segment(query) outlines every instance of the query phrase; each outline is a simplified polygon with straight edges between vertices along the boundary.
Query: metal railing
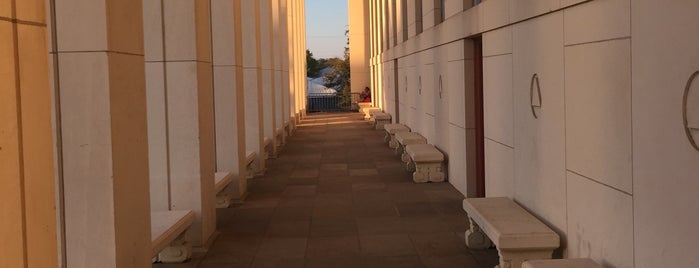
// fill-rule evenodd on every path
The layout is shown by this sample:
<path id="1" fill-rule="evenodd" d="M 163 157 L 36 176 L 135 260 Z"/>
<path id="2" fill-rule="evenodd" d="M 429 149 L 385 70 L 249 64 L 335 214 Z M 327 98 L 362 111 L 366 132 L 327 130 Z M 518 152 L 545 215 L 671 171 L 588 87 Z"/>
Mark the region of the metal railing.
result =
<path id="1" fill-rule="evenodd" d="M 331 112 L 350 111 L 354 111 L 358 110 L 359 93 L 343 94 L 339 92 L 337 93 L 322 93 L 308 94 L 307 99 L 307 103 L 306 112 Z"/>

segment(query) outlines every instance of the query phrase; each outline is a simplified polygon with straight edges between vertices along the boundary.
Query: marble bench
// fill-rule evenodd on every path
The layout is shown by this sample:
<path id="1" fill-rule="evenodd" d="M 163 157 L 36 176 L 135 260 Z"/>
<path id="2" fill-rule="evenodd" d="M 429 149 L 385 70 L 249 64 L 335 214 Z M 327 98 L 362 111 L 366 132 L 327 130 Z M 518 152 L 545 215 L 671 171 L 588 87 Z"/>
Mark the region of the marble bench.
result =
<path id="1" fill-rule="evenodd" d="M 233 180 L 233 174 L 230 172 L 216 172 L 215 175 L 215 181 L 216 203 L 216 208 L 226 208 L 230 207 L 232 198 L 230 194 L 225 192 L 224 190 Z"/>
<path id="2" fill-rule="evenodd" d="M 410 128 L 402 124 L 385 124 L 384 127 L 385 133 L 386 131 L 384 141 L 388 144 L 389 148 L 394 149 L 398 148 L 398 143 L 395 137 L 396 134 L 402 132 L 410 132 L 411 130 Z"/>
<path id="3" fill-rule="evenodd" d="M 551 259 L 553 251 L 560 246 L 560 238 L 555 232 L 512 200 L 505 197 L 496 197 L 494 198 L 468 198 L 463 201 L 463 207 L 470 220 L 470 228 L 465 234 L 466 245 L 472 249 L 484 249 L 490 247 L 492 243 L 496 246 L 500 257 L 499 268 L 521 268 L 524 261 L 531 260 Z"/>
<path id="4" fill-rule="evenodd" d="M 373 114 L 382 112 L 382 109 L 377 107 L 367 107 L 369 108 L 364 108 L 362 112 L 364 113 L 364 119 L 367 120 L 371 119 Z"/>
<path id="5" fill-rule="evenodd" d="M 445 182 L 445 176 L 443 169 L 444 155 L 434 145 L 428 144 L 412 144 L 406 146 L 405 149 L 411 160 L 406 164 L 406 169 L 413 172 L 413 181 L 417 183 L 436 182 Z"/>
<path id="6" fill-rule="evenodd" d="M 406 164 L 410 162 L 410 157 L 405 150 L 405 146 L 413 144 L 427 144 L 427 139 L 418 133 L 414 132 L 399 132 L 395 134 L 395 138 L 399 145 L 395 149 L 395 154 L 401 156 L 401 160 Z"/>
<path id="7" fill-rule="evenodd" d="M 590 259 L 558 259 L 554 260 L 537 260 L 527 261 L 522 264 L 522 268 L 602 268 L 602 266 Z"/>
<path id="8" fill-rule="evenodd" d="M 374 113 L 372 117 L 374 120 L 373 125 L 376 130 L 382 130 L 384 129 L 384 125 L 392 123 L 391 122 L 392 118 L 390 114 L 381 112 L 379 113 Z"/>
<path id="9" fill-rule="evenodd" d="M 192 257 L 192 246 L 185 238 L 185 232 L 191 226 L 195 219 L 195 214 L 190 210 L 179 210 L 177 211 L 163 211 L 151 213 L 151 252 L 155 262 L 172 263 L 181 263 L 186 261 Z"/>
<path id="10" fill-rule="evenodd" d="M 256 172 L 257 168 L 256 163 L 257 153 L 253 151 L 248 151 L 246 154 L 246 168 L 247 178 L 250 179 L 254 178 L 256 176 Z"/>

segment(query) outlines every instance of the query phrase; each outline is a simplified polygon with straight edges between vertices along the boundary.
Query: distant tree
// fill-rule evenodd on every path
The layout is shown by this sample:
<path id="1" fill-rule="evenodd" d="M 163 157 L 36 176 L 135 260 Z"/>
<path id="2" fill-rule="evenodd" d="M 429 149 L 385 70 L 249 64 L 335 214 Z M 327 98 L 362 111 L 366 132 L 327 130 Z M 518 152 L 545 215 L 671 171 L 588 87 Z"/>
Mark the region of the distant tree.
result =
<path id="1" fill-rule="evenodd" d="M 307 48 L 306 52 L 307 70 L 307 77 L 316 78 L 319 76 L 320 70 L 322 70 L 322 68 L 321 68 L 318 60 L 314 58 L 313 53 L 309 50 Z"/>
<path id="2" fill-rule="evenodd" d="M 337 94 L 341 96 L 341 100 L 340 105 L 347 105 L 348 108 L 351 104 L 351 88 L 350 65 L 349 37 L 347 43 L 348 46 L 344 48 L 344 55 L 343 59 L 335 58 L 328 59 L 328 64 L 333 70 L 324 76 L 325 86 L 331 88 L 338 90 Z M 347 29 L 344 35 L 348 36 L 349 32 Z"/>

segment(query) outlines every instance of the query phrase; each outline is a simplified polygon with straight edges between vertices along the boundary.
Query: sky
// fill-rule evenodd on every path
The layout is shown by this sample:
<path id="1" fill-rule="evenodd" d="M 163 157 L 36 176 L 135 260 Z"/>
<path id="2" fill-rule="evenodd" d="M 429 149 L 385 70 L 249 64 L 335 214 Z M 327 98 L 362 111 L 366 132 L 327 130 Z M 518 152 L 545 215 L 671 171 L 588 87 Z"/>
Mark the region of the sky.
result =
<path id="1" fill-rule="evenodd" d="M 344 52 L 344 47 L 346 46 L 347 38 L 344 34 L 348 26 L 348 0 L 306 0 L 306 29 L 307 47 L 313 54 L 316 59 L 321 58 L 342 57 Z"/>

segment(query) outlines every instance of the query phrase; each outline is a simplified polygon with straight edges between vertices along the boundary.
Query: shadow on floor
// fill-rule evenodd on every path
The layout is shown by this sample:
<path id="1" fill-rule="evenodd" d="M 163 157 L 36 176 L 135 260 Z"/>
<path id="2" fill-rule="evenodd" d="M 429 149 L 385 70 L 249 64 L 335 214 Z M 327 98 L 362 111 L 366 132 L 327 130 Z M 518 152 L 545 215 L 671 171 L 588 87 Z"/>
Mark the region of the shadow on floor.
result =
<path id="1" fill-rule="evenodd" d="M 189 263 L 173 265 L 154 264 L 156 268 L 267 267 L 458 267 L 491 268 L 498 264 L 497 250 L 471 251 L 465 247 L 463 233 L 468 227 L 468 220 L 460 205 L 464 196 L 448 183 L 415 184 L 397 156 L 383 142 L 383 131 L 372 130 L 359 113 L 312 114 L 302 123 L 283 149 L 277 159 L 269 159 L 266 175 L 249 181 L 250 195 L 243 205 L 217 211 L 220 234 L 211 249 L 205 254 L 198 254 Z"/>

